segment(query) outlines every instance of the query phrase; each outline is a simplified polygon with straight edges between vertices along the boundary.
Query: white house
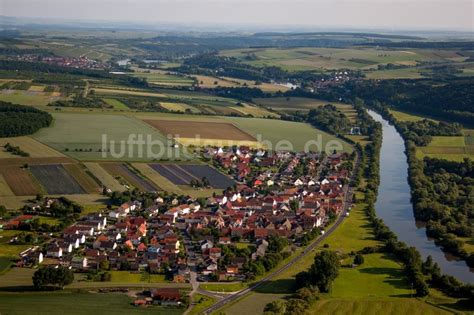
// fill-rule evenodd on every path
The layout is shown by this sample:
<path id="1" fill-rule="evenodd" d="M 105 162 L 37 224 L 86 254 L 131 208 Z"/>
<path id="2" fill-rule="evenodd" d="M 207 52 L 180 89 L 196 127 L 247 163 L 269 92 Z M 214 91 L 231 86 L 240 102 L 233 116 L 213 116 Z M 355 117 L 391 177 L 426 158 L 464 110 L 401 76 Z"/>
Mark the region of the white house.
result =
<path id="1" fill-rule="evenodd" d="M 207 249 L 212 248 L 214 245 L 212 241 L 208 240 L 204 240 L 200 242 L 201 250 L 203 251 Z"/>
<path id="2" fill-rule="evenodd" d="M 53 243 L 48 247 L 46 256 L 50 257 L 54 257 L 57 258 L 62 257 L 63 253 L 63 251 L 61 247 L 57 244 L 55 243 Z"/>
<path id="3" fill-rule="evenodd" d="M 86 257 L 76 256 L 72 258 L 71 263 L 71 267 L 77 269 L 83 269 L 87 268 L 88 261 Z"/>
<path id="4" fill-rule="evenodd" d="M 300 179 L 296 179 L 298 180 L 295 180 L 293 184 L 295 185 L 293 186 L 299 186 L 303 185 L 303 181 Z"/>

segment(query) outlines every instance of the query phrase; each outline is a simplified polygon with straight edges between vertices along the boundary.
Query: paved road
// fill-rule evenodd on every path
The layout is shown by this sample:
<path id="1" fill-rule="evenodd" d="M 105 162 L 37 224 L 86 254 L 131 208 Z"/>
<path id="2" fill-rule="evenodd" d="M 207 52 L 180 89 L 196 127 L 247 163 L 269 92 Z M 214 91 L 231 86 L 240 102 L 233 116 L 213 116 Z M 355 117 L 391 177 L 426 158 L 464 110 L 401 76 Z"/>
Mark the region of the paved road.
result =
<path id="1" fill-rule="evenodd" d="M 303 252 L 294 258 L 284 266 L 268 275 L 264 278 L 254 284 L 253 285 L 234 294 L 226 297 L 217 302 L 207 309 L 202 312 L 205 314 L 209 314 L 221 308 L 225 305 L 237 299 L 254 290 L 289 268 L 299 261 L 302 258 L 312 251 L 334 231 L 343 221 L 346 217 L 346 213 L 350 204 L 352 193 L 351 187 L 348 184 L 345 188 L 345 196 L 343 209 L 333 225 L 329 229 L 325 231 L 325 234 L 318 237 L 315 241 L 305 248 Z M 360 153 L 356 151 L 357 155 L 356 161 L 351 179 L 351 184 L 353 181 L 356 173 L 360 165 Z"/>

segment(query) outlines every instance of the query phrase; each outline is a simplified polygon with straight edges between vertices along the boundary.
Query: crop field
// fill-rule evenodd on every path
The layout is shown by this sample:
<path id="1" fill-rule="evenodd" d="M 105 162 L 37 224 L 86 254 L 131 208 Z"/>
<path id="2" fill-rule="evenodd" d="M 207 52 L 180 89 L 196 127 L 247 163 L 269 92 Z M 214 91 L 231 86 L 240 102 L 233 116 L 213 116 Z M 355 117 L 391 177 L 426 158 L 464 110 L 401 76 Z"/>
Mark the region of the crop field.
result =
<path id="1" fill-rule="evenodd" d="M 449 314 L 452 312 L 447 312 L 442 309 L 416 299 L 405 298 L 401 297 L 385 298 L 378 298 L 369 296 L 369 297 L 353 299 L 355 298 L 326 298 L 314 304 L 307 314 L 350 314 L 361 315 L 390 314 L 407 314 L 422 315 Z"/>
<path id="2" fill-rule="evenodd" d="M 3 196 L 13 196 L 14 194 L 7 182 L 3 175 L 0 174 L 0 197 Z"/>
<path id="3" fill-rule="evenodd" d="M 215 169 L 207 165 L 167 164 L 150 164 L 151 168 L 152 168 L 161 175 L 176 185 L 189 185 L 191 180 L 200 180 L 204 177 L 208 179 L 212 188 L 225 189 L 235 184 L 234 181 L 228 177 L 222 174 Z"/>
<path id="4" fill-rule="evenodd" d="M 96 94 L 103 95 L 131 95 L 136 96 L 157 97 L 164 98 L 167 96 L 166 95 L 159 93 L 140 91 L 122 89 L 118 89 L 100 88 L 94 87 L 93 90 L 94 90 Z"/>
<path id="5" fill-rule="evenodd" d="M 240 106 L 232 106 L 231 108 L 243 114 L 244 115 L 250 115 L 257 118 L 262 117 L 280 117 L 280 115 L 276 113 L 270 111 L 262 107 L 247 104 L 243 104 Z"/>
<path id="6" fill-rule="evenodd" d="M 196 75 L 192 76 L 197 80 L 199 86 L 203 88 L 229 87 L 241 87 L 245 86 L 251 88 L 258 88 L 265 92 L 277 92 L 279 91 L 284 92 L 290 89 L 288 87 L 267 83 L 255 84 L 255 81 L 239 79 L 227 77 L 216 77 L 201 75 Z"/>
<path id="7" fill-rule="evenodd" d="M 146 308 L 138 308 L 131 305 L 133 299 L 122 293 L 80 293 L 68 291 L 63 291 L 59 292 L 39 293 L 4 293 L 0 294 L 0 312 L 5 315 L 34 314 L 42 315 L 45 314 L 63 314 L 67 308 L 67 314 L 79 315 L 88 314 L 114 315 L 117 314 L 145 314 L 168 315 L 175 315 L 182 314 L 185 309 L 157 306 L 156 305 Z"/>
<path id="8" fill-rule="evenodd" d="M 331 102 L 323 100 L 301 97 L 293 97 L 289 98 L 283 97 L 274 97 L 272 98 L 258 98 L 254 99 L 255 103 L 270 108 L 277 110 L 284 111 L 304 111 L 312 109 L 329 104 L 331 104 L 339 108 L 352 107 L 352 105 L 335 102 Z"/>
<path id="9" fill-rule="evenodd" d="M 12 192 L 17 196 L 27 196 L 34 195 L 42 191 L 41 189 L 34 179 L 29 171 L 18 166 L 10 165 L 12 166 L 0 166 L 0 173 Z"/>
<path id="10" fill-rule="evenodd" d="M 137 170 L 144 176 L 150 180 L 158 187 L 162 190 L 169 192 L 180 194 L 183 191 L 179 187 L 165 177 L 161 175 L 158 171 L 156 171 L 149 165 L 145 163 L 132 163 L 132 166 Z"/>
<path id="11" fill-rule="evenodd" d="M 106 187 L 112 190 L 113 191 L 124 191 L 125 187 L 119 183 L 116 179 L 100 166 L 100 164 L 98 163 L 86 162 L 88 163 L 84 163 L 84 164 L 91 173 Z"/>
<path id="12" fill-rule="evenodd" d="M 333 105 L 339 110 L 347 116 L 352 122 L 356 122 L 357 113 L 354 108 L 350 104 L 346 104 L 337 102 L 331 102 L 323 100 L 309 98 L 299 97 L 293 97 L 289 98 L 281 97 L 276 97 L 274 98 L 263 98 L 254 100 L 256 103 L 268 108 L 270 108 L 279 112 L 295 112 L 297 111 L 306 112 L 312 109 L 329 104 Z"/>
<path id="13" fill-rule="evenodd" d="M 154 70 L 149 73 L 143 72 L 135 72 L 132 76 L 143 78 L 145 78 L 149 84 L 160 86 L 191 86 L 194 82 L 194 80 L 186 77 L 170 74 L 166 71 Z"/>
<path id="14" fill-rule="evenodd" d="M 51 164 L 76 163 L 75 162 L 75 161 L 67 157 L 42 157 L 38 158 L 28 157 L 24 157 L 20 158 L 4 158 L 0 159 L 0 166 L 22 166 L 26 164 L 30 165 Z"/>
<path id="15" fill-rule="evenodd" d="M 196 105 L 197 108 L 206 113 L 218 115 L 225 115 L 223 116 L 230 115 L 241 116 L 246 115 L 239 110 L 234 108 L 237 106 L 232 106 L 210 105 L 204 104 L 202 105 Z"/>
<path id="16" fill-rule="evenodd" d="M 139 176 L 129 169 L 126 165 L 119 163 L 103 163 L 99 165 L 103 168 L 113 176 L 116 177 L 120 177 L 135 187 L 145 191 L 156 191 L 159 189 L 147 180 Z"/>
<path id="17" fill-rule="evenodd" d="M 414 67 L 409 68 L 405 68 L 389 70 L 381 70 L 365 71 L 366 79 L 382 80 L 397 79 L 420 79 L 425 77 L 421 72 L 425 69 L 421 69 Z"/>
<path id="18" fill-rule="evenodd" d="M 35 139 L 52 147 L 59 151 L 79 160 L 152 160 L 146 155 L 150 150 L 157 151 L 156 146 L 150 142 L 143 147 L 143 153 L 140 157 L 138 145 L 130 146 L 126 144 L 129 137 L 137 137 L 142 136 L 144 140 L 148 139 L 165 145 L 169 142 L 165 137 L 156 130 L 142 121 L 130 116 L 111 114 L 79 113 L 53 113 L 55 121 L 50 128 L 45 128 L 41 130 L 33 136 Z M 176 155 L 181 149 L 168 146 L 162 150 L 163 158 L 170 158 Z"/>
<path id="19" fill-rule="evenodd" d="M 102 100 L 106 103 L 111 106 L 116 110 L 129 110 L 129 108 L 124 104 L 118 100 L 117 99 L 107 98 L 103 98 Z"/>
<path id="20" fill-rule="evenodd" d="M 212 123 L 192 121 L 162 120 L 146 120 L 144 121 L 159 130 L 166 135 L 171 135 L 177 138 L 194 138 L 199 137 L 205 139 L 241 140 L 248 141 L 255 141 L 255 138 L 246 133 L 230 123 L 216 122 Z"/>
<path id="21" fill-rule="evenodd" d="M 271 294 L 255 293 L 253 292 L 244 296 L 236 302 L 232 303 L 220 310 L 223 313 L 227 315 L 253 314 L 264 314 L 264 309 L 267 304 L 279 299 L 283 299 L 286 295 L 278 294 Z"/>
<path id="22" fill-rule="evenodd" d="M 53 157 L 64 157 L 64 155 L 57 151 L 52 149 L 49 147 L 41 143 L 30 137 L 24 136 L 19 137 L 0 138 L 0 146 L 3 147 L 7 142 L 14 146 L 19 146 L 22 151 L 29 153 L 30 157 L 34 158 Z M 6 152 L 0 151 L 0 158 L 7 157 L 11 158 L 18 157 Z"/>
<path id="23" fill-rule="evenodd" d="M 402 121 L 414 122 L 419 121 L 425 119 L 425 117 L 415 115 L 393 110 L 390 110 L 390 112 L 397 120 Z"/>
<path id="24" fill-rule="evenodd" d="M 201 92 L 180 91 L 168 89 L 160 89 L 158 93 L 144 90 L 134 90 L 126 87 L 112 86 L 102 86 L 93 88 L 97 93 L 103 96 L 105 101 L 112 106 L 118 105 L 110 100 L 114 99 L 126 104 L 125 98 L 138 98 L 155 97 L 158 105 L 171 111 L 181 112 L 202 113 L 216 115 L 229 115 L 242 116 L 251 115 L 256 117 L 277 116 L 276 114 L 259 107 L 248 104 L 240 105 L 238 100 L 229 98 L 219 97 Z M 119 110 L 126 110 L 120 107 Z"/>
<path id="25" fill-rule="evenodd" d="M 455 161 L 463 161 L 464 158 L 474 158 L 474 144 L 469 144 L 471 138 L 468 134 L 468 136 L 436 136 L 432 137 L 432 141 L 427 146 L 423 147 L 417 147 L 416 152 L 416 158 L 422 159 L 426 156 L 434 158 L 440 158 Z"/>
<path id="26" fill-rule="evenodd" d="M 31 172 L 46 190 L 48 194 L 85 194 L 86 192 L 79 184 L 66 170 L 62 165 L 56 164 L 52 164 L 48 165 L 34 165 L 30 166 Z"/>
<path id="27" fill-rule="evenodd" d="M 448 52 L 429 50 L 391 50 L 372 48 L 292 48 L 288 49 L 270 48 L 258 48 L 254 49 L 239 49 L 224 51 L 220 55 L 238 58 L 242 62 L 255 66 L 278 66 L 289 71 L 302 70 L 311 70 L 355 69 L 367 69 L 376 68 L 376 66 L 390 63 L 399 65 L 414 66 L 423 61 L 448 61 L 461 56 L 452 51 Z M 251 61 L 245 58 L 250 55 L 255 56 Z"/>
<path id="28" fill-rule="evenodd" d="M 45 86 L 33 85 L 29 87 L 28 91 L 39 92 L 43 92 L 45 88 Z"/>
<path id="29" fill-rule="evenodd" d="M 270 119 L 226 117 L 225 120 L 230 121 L 238 127 L 253 136 L 266 148 L 279 151 L 284 150 L 292 150 L 301 151 L 305 150 L 320 151 L 326 151 L 331 152 L 335 149 L 341 151 L 352 152 L 351 146 L 347 143 L 327 133 L 312 127 L 308 124 L 296 122 Z"/>
<path id="30" fill-rule="evenodd" d="M 0 101 L 9 102 L 16 104 L 25 105 L 39 106 L 43 106 L 55 101 L 59 100 L 63 97 L 53 95 L 52 92 L 41 92 L 33 91 L 15 90 L 5 89 L 0 91 Z"/>
<path id="31" fill-rule="evenodd" d="M 64 164 L 63 166 L 67 172 L 69 174 L 73 177 L 86 192 L 91 193 L 101 193 L 101 189 L 99 185 L 94 179 L 90 177 L 80 165 L 81 164 Z"/>
<path id="32" fill-rule="evenodd" d="M 173 164 L 150 164 L 151 167 L 162 176 L 166 178 L 174 184 L 177 185 L 185 185 L 189 184 L 191 180 L 196 179 L 190 174 L 181 169 L 179 165 Z"/>
<path id="33" fill-rule="evenodd" d="M 181 112 L 185 113 L 185 112 L 189 111 L 192 113 L 200 113 L 201 111 L 197 108 L 184 103 L 163 102 L 162 102 L 159 102 L 160 106 L 170 111 Z"/>
<path id="34" fill-rule="evenodd" d="M 207 165 L 192 165 L 184 164 L 180 166 L 181 168 L 195 177 L 199 179 L 206 178 L 209 180 L 211 187 L 221 189 L 225 189 L 235 184 L 235 182 L 215 169 Z"/>
<path id="35" fill-rule="evenodd" d="M 256 84 L 255 81 L 246 80 L 234 78 L 227 77 L 223 77 L 220 79 L 232 82 L 234 82 L 239 86 L 245 86 L 252 88 L 258 88 L 265 92 L 269 92 L 271 93 L 280 91 L 283 92 L 290 90 L 290 88 L 289 87 L 277 84 L 267 83 Z"/>

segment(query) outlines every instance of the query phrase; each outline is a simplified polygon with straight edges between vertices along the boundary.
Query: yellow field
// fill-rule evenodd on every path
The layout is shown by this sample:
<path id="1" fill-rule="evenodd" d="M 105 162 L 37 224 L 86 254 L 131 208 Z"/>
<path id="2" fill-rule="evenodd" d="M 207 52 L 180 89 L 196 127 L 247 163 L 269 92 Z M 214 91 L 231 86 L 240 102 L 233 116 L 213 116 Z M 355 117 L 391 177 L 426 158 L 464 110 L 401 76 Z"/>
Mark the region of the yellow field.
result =
<path id="1" fill-rule="evenodd" d="M 219 86 L 222 87 L 232 87 L 239 86 L 236 82 L 232 82 L 232 81 L 215 77 L 200 75 L 195 75 L 197 76 L 193 76 L 198 82 L 199 87 L 206 88 L 214 88 Z"/>
<path id="2" fill-rule="evenodd" d="M 161 106 L 167 109 L 167 110 L 181 112 L 186 112 L 187 109 L 193 113 L 200 113 L 200 110 L 192 106 L 182 103 L 162 102 L 160 102 L 160 106 Z"/>
<path id="3" fill-rule="evenodd" d="M 45 86 L 34 85 L 32 86 L 27 90 L 30 91 L 39 92 L 43 92 L 45 88 Z"/>
<path id="4" fill-rule="evenodd" d="M 105 186 L 113 191 L 125 191 L 126 189 L 111 175 L 106 171 L 97 163 L 84 163 L 84 164 Z"/>
<path id="5" fill-rule="evenodd" d="M 264 108 L 247 104 L 243 104 L 242 106 L 233 106 L 229 107 L 243 114 L 244 115 L 251 115 L 258 118 L 271 116 L 269 117 L 279 117 L 281 116 L 277 114 L 269 111 Z"/>
<path id="6" fill-rule="evenodd" d="M 7 142 L 14 146 L 19 146 L 21 150 L 22 150 L 30 154 L 30 157 L 34 158 L 47 157 L 64 157 L 63 154 L 41 143 L 30 137 L 26 136 L 21 136 L 23 137 L 0 138 L 0 146 L 4 146 Z M 19 157 L 6 152 L 2 149 L 0 152 L 0 158 L 6 158 Z"/>

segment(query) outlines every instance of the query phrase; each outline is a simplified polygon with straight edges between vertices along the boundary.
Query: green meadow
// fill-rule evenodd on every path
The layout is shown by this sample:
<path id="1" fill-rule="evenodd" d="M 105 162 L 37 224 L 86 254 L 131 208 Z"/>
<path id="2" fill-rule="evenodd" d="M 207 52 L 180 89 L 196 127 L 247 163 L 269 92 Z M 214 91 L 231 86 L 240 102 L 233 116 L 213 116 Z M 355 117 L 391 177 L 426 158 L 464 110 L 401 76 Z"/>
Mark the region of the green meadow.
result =
<path id="1" fill-rule="evenodd" d="M 271 145 L 273 149 L 287 150 L 288 148 L 292 148 L 297 151 L 302 151 L 308 143 L 308 149 L 315 151 L 319 149 L 332 151 L 333 148 L 342 148 L 342 151 L 351 152 L 352 148 L 349 144 L 323 131 L 317 129 L 308 124 L 303 123 L 286 121 L 274 119 L 242 118 L 227 117 L 224 119 L 231 122 L 241 129 L 252 135 L 258 140 L 266 141 Z M 317 148 L 318 139 L 321 139 L 321 144 L 322 148 Z"/>
<path id="2" fill-rule="evenodd" d="M 61 292 L 43 293 L 36 292 L 34 293 L 0 293 L 0 313 L 6 315 L 33 314 L 37 315 L 48 314 L 97 314 L 105 315 L 120 314 L 152 314 L 175 315 L 182 314 L 184 310 L 180 308 L 163 307 L 154 305 L 148 308 L 138 308 L 131 305 L 133 299 L 122 293 L 80 293 L 68 291 L 59 291 Z"/>
<path id="3" fill-rule="evenodd" d="M 116 99 L 108 98 L 103 98 L 102 100 L 109 105 L 113 107 L 113 109 L 118 110 L 129 110 L 129 108 L 123 103 Z"/>
<path id="4" fill-rule="evenodd" d="M 167 138 L 165 137 L 156 130 L 142 121 L 131 116 L 127 116 L 118 114 L 104 114 L 86 113 L 53 113 L 54 121 L 51 127 L 42 129 L 37 133 L 33 135 L 35 139 L 63 153 L 80 160 L 90 160 L 113 159 L 111 153 L 120 153 L 123 148 L 124 156 L 118 160 L 146 160 L 146 147 L 141 158 L 136 145 L 131 147 L 125 144 L 130 135 L 143 135 L 144 139 L 150 134 L 152 140 L 167 144 Z M 168 158 L 174 155 L 180 149 L 174 149 L 168 144 L 164 149 L 165 154 L 163 158 Z M 102 140 L 105 136 L 107 147 L 110 151 L 103 158 L 102 145 Z M 111 146 L 110 141 L 115 141 L 114 150 L 111 150 Z M 160 151 L 156 146 L 152 151 L 156 153 Z"/>

